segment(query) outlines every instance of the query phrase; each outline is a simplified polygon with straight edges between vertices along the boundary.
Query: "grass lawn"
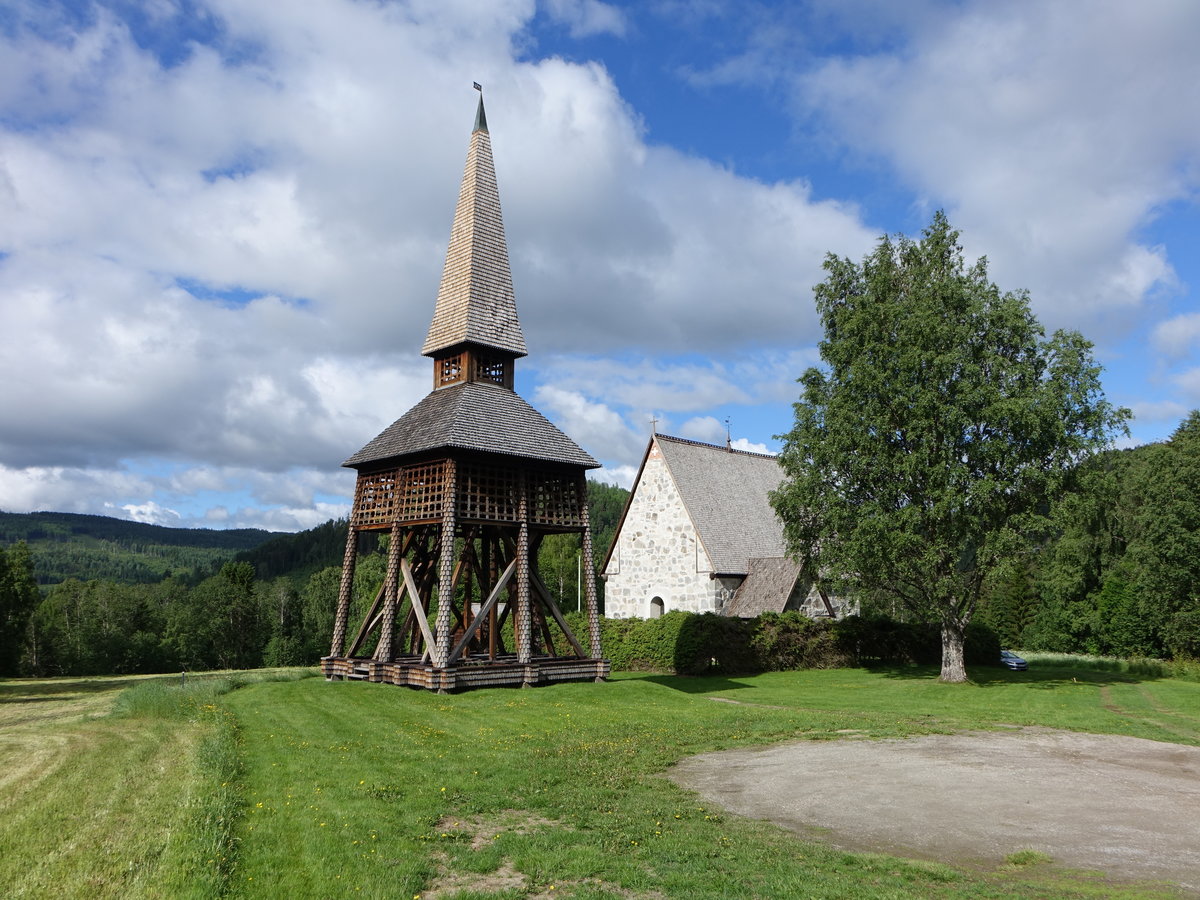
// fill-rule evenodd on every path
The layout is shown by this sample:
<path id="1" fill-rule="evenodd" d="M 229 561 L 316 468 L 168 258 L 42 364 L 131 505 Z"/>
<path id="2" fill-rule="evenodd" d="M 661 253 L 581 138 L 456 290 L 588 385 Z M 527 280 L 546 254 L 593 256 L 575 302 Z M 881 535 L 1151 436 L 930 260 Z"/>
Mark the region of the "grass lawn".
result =
<path id="1" fill-rule="evenodd" d="M 132 723 L 109 715 L 117 694 L 131 685 L 130 679 L 95 678 L 16 682 L 0 680 L 0 896 L 40 898 L 54 896 L 151 896 L 171 835 L 179 830 L 181 823 L 177 793 L 194 780 L 190 762 L 201 736 L 201 726 L 180 727 L 179 723 L 158 719 Z"/>
<path id="2" fill-rule="evenodd" d="M 938 685 L 934 669 L 804 671 L 728 679 L 622 675 L 610 682 L 441 696 L 381 685 L 267 680 L 227 693 L 218 685 L 203 695 L 152 685 L 126 694 L 122 714 L 108 715 L 119 680 L 61 682 L 61 691 L 36 693 L 45 682 L 0 682 L 0 896 L 58 896 L 483 898 L 974 897 L 1154 896 L 1150 891 L 1115 887 L 1092 874 L 1063 872 L 1031 854 L 991 871 L 961 871 L 937 864 L 836 851 L 766 824 L 724 816 L 661 776 L 673 762 L 692 753 L 792 739 L 860 739 L 1031 724 L 1200 745 L 1200 684 L 1173 679 L 1139 680 L 1122 674 L 1058 668 L 1041 672 L 973 671 L 973 685 Z"/>

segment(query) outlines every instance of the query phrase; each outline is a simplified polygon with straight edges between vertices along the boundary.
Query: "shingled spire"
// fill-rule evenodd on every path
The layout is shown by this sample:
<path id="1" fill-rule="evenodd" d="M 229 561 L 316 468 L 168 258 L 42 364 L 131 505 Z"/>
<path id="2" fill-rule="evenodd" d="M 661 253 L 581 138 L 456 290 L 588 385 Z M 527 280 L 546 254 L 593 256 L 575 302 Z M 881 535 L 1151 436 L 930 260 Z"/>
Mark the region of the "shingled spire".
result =
<path id="1" fill-rule="evenodd" d="M 487 380 L 512 388 L 512 361 L 528 353 L 518 319 L 487 121 L 481 92 L 434 314 L 421 354 L 435 359 L 435 387 L 466 381 Z"/>

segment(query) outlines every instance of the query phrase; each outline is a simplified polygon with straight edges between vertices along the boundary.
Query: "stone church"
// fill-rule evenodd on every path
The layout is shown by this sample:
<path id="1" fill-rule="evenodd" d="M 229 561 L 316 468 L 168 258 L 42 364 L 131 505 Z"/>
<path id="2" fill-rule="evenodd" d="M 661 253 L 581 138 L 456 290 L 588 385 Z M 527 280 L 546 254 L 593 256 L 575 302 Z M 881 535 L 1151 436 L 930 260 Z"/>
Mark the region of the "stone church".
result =
<path id="1" fill-rule="evenodd" d="M 826 595 L 801 576 L 800 565 L 785 555 L 783 527 L 767 497 L 779 485 L 784 475 L 775 457 L 655 433 L 650 440 L 602 572 L 605 579 L 605 615 L 616 618 L 653 618 L 673 610 L 752 617 L 764 612 L 798 610 L 814 617 L 840 617 L 850 611 L 844 600 Z"/>

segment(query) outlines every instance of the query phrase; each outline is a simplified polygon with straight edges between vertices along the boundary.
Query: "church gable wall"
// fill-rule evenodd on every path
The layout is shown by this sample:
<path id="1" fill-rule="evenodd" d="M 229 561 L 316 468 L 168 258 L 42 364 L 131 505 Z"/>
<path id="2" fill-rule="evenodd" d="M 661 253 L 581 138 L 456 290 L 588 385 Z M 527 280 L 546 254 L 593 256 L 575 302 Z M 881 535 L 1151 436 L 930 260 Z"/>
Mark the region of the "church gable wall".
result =
<path id="1" fill-rule="evenodd" d="M 605 615 L 616 618 L 651 617 L 660 610 L 651 608 L 654 598 L 661 598 L 661 611 L 719 612 L 730 586 L 711 577 L 711 564 L 703 548 L 664 460 L 653 446 L 641 474 L 615 548 L 605 572 Z"/>

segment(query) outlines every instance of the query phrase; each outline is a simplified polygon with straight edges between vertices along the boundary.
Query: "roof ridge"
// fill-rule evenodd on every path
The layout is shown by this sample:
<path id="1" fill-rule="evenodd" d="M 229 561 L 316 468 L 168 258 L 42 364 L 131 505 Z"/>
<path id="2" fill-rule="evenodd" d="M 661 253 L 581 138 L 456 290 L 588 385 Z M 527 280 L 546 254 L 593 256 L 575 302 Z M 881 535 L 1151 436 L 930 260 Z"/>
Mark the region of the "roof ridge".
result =
<path id="1" fill-rule="evenodd" d="M 679 437 L 658 433 L 653 434 L 654 439 L 663 439 L 672 442 L 715 450 L 725 453 L 737 454 L 761 458 L 778 459 L 778 454 L 750 451 Z"/>

